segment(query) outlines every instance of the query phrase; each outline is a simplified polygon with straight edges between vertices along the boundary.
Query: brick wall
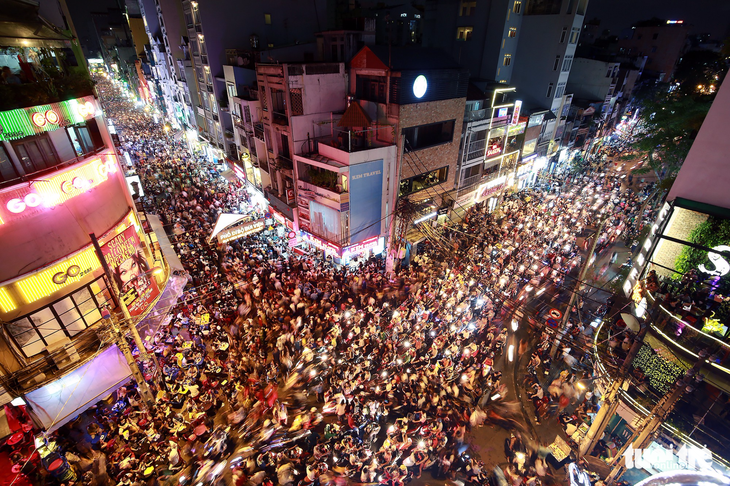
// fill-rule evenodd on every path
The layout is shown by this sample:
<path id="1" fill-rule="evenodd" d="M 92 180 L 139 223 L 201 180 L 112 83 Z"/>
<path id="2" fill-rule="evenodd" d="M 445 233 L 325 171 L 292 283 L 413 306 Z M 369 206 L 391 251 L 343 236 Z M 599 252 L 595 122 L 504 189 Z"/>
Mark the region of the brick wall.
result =
<path id="1" fill-rule="evenodd" d="M 446 182 L 427 190 L 422 191 L 411 196 L 411 200 L 417 201 L 431 197 L 436 193 L 440 194 L 454 189 L 455 182 L 457 175 L 458 155 L 462 129 L 466 98 L 457 98 L 447 100 L 412 104 L 400 106 L 398 134 L 405 128 L 455 119 L 454 132 L 452 142 L 416 151 L 409 155 L 405 155 L 401 170 L 401 180 L 449 165 L 448 178 Z M 400 145 L 401 141 L 399 135 L 398 140 L 398 154 L 402 153 Z"/>
<path id="2" fill-rule="evenodd" d="M 682 240 L 687 241 L 692 230 L 707 219 L 708 215 L 681 208 L 675 208 L 670 221 L 664 234 L 668 236 Z M 671 268 L 675 268 L 675 262 L 681 251 L 684 245 L 669 241 L 661 241 L 652 258 L 653 261 L 660 265 Z M 658 266 L 654 267 L 658 274 L 670 277 L 673 273 Z"/>

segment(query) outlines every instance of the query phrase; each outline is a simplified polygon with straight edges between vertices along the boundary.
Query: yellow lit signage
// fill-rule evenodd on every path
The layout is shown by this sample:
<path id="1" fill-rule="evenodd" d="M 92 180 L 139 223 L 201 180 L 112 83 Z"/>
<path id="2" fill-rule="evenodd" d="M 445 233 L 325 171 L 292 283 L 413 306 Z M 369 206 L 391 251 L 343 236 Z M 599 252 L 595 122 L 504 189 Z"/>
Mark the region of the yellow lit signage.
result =
<path id="1" fill-rule="evenodd" d="M 7 313 L 19 307 L 13 299 L 13 294 L 17 298 L 21 298 L 24 304 L 29 304 L 53 294 L 63 288 L 80 281 L 86 276 L 101 267 L 99 260 L 92 245 L 88 245 L 72 256 L 47 268 L 43 269 L 5 286 L 0 288 L 0 311 Z M 99 239 L 102 244 L 132 226 L 139 232 L 139 224 L 134 214 L 131 210 L 118 224 Z M 14 290 L 14 294 L 10 290 Z"/>

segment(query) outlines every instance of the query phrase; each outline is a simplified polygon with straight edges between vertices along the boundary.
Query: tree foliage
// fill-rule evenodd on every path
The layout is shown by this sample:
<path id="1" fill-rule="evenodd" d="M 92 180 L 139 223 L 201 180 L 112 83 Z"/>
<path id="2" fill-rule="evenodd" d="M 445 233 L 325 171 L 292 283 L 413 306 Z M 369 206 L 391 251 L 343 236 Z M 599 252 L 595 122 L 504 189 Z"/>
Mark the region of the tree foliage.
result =
<path id="1" fill-rule="evenodd" d="M 642 101 L 640 112 L 640 120 L 635 134 L 636 140 L 633 147 L 646 162 L 643 167 L 633 170 L 636 175 L 653 171 L 660 181 L 676 176 L 709 109 L 711 101 L 704 98 L 697 99 L 674 92 L 668 92 L 664 90 L 657 90 Z"/>
<path id="2" fill-rule="evenodd" d="M 727 70 L 727 66 L 721 54 L 708 50 L 692 50 L 683 55 L 674 75 L 674 81 L 679 84 L 679 92 L 685 95 L 693 96 L 697 96 L 702 93 L 713 92 L 720 86 Z"/>

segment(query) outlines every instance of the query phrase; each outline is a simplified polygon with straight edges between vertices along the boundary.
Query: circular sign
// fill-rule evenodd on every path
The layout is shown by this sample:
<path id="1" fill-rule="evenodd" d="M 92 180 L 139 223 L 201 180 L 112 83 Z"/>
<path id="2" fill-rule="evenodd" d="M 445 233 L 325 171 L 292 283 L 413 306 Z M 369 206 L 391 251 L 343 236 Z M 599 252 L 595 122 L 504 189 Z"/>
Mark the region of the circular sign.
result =
<path id="1" fill-rule="evenodd" d="M 557 328 L 559 324 L 560 323 L 556 320 L 551 318 L 552 319 L 547 319 L 546 323 L 548 327 L 555 328 Z"/>
<path id="2" fill-rule="evenodd" d="M 290 239 L 296 238 L 296 233 L 294 231 L 290 231 L 287 236 L 288 236 L 289 240 Z"/>
<path id="3" fill-rule="evenodd" d="M 39 127 L 43 127 L 46 125 L 47 121 L 43 113 L 38 112 L 34 112 L 31 118 L 31 120 L 35 126 Z"/>
<path id="4" fill-rule="evenodd" d="M 428 84 L 425 75 L 418 75 L 414 81 L 413 86 L 413 92 L 416 98 L 422 98 L 426 92 Z"/>
<path id="5" fill-rule="evenodd" d="M 554 319 L 560 319 L 562 316 L 562 312 L 557 309 L 553 308 L 548 312 L 549 316 Z"/>
<path id="6" fill-rule="evenodd" d="M 55 111 L 51 110 L 47 110 L 45 113 L 45 117 L 49 124 L 57 124 L 59 121 L 59 117 L 57 113 Z"/>

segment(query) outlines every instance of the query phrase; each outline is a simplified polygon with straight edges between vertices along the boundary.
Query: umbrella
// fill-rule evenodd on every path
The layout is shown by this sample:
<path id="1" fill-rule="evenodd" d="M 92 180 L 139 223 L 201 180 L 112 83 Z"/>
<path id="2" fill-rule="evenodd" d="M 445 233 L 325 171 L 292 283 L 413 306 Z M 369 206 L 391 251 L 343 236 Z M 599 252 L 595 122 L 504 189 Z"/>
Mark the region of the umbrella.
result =
<path id="1" fill-rule="evenodd" d="M 621 313 L 621 319 L 625 322 L 627 327 L 633 331 L 638 332 L 640 328 L 640 325 L 637 319 L 633 315 L 625 313 Z"/>

